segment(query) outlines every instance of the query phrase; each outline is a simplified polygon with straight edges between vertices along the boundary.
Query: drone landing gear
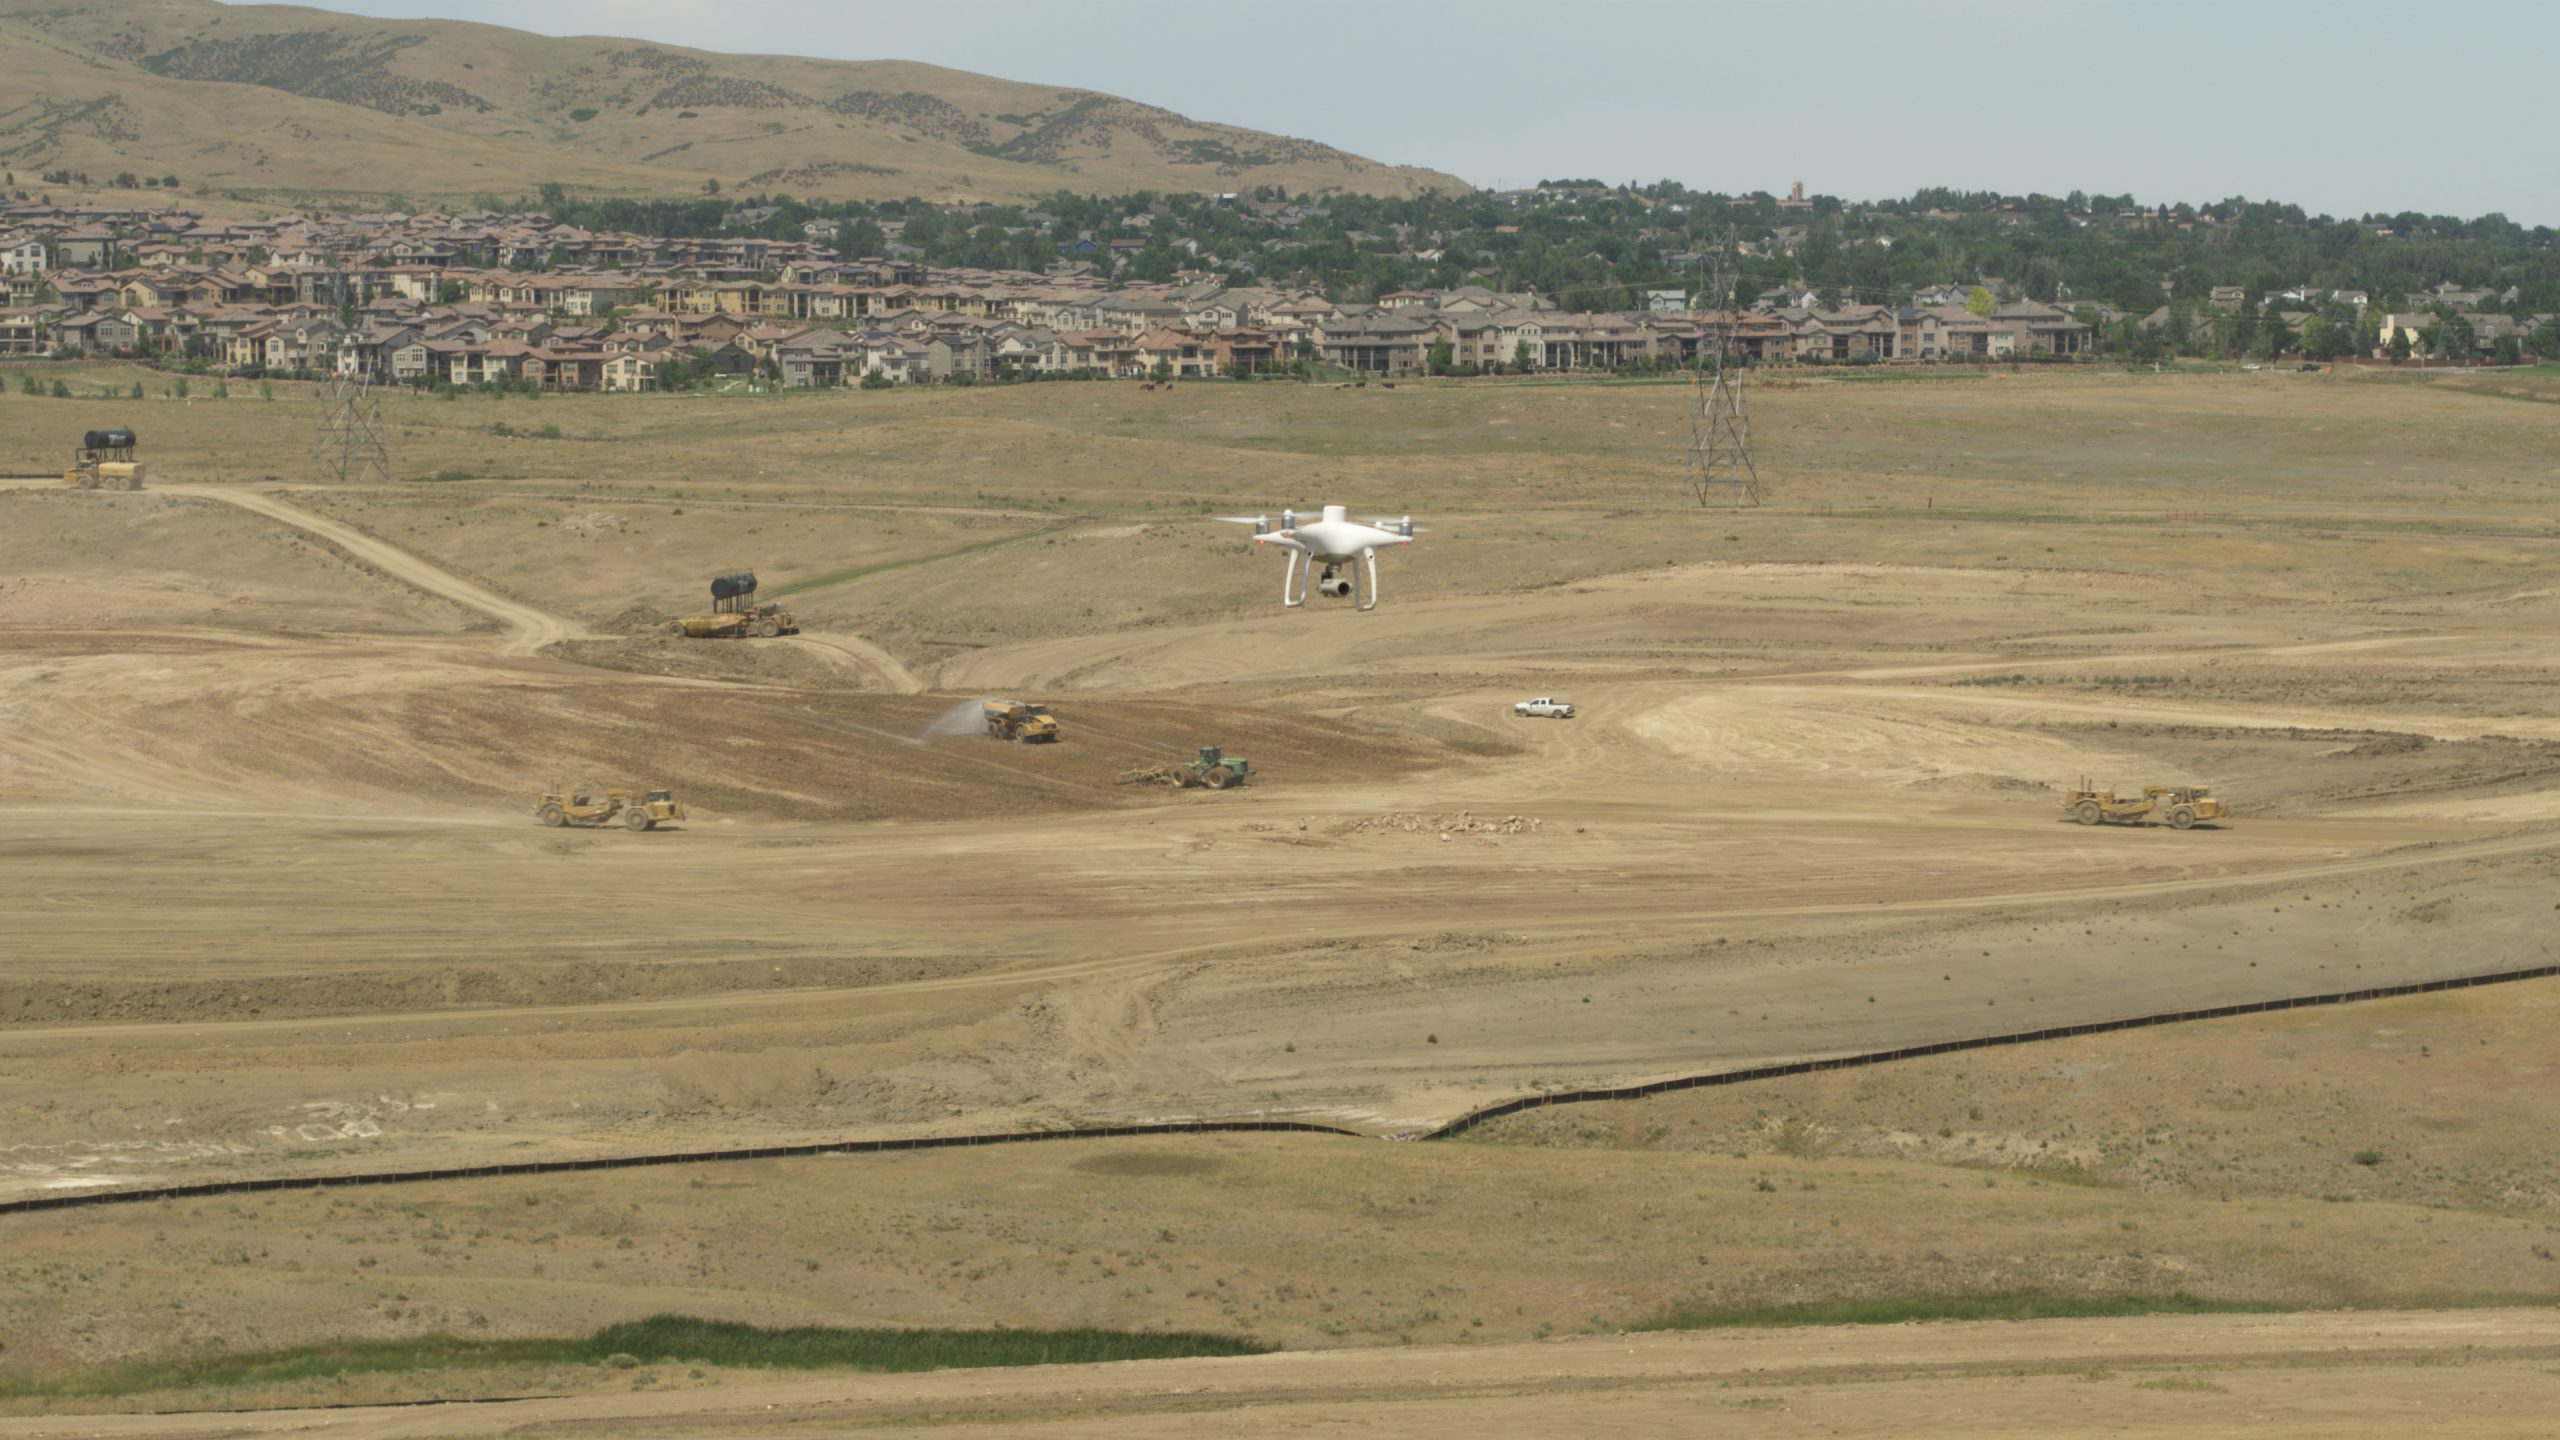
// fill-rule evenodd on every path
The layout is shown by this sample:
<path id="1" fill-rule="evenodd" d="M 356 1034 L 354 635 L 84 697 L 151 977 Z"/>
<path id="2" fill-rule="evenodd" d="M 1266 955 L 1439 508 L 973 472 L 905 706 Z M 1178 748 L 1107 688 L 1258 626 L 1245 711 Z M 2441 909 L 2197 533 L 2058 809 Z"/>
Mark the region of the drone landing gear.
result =
<path id="1" fill-rule="evenodd" d="M 1355 611 L 1366 612 L 1375 609 L 1379 596 L 1375 548 L 1365 548 L 1357 561 L 1324 564 L 1321 576 L 1313 575 L 1316 563 L 1312 558 L 1292 551 L 1284 569 L 1283 605 L 1292 609 L 1305 604 L 1311 592 L 1334 598 L 1353 598 Z M 1347 567 L 1351 573 L 1347 578 L 1341 572 Z"/>

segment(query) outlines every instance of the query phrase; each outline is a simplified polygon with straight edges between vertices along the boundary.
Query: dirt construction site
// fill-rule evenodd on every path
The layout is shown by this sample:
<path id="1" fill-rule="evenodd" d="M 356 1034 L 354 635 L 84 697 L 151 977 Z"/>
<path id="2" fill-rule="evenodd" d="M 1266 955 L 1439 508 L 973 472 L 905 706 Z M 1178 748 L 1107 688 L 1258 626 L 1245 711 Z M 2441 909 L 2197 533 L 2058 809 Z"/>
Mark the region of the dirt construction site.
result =
<path id="1" fill-rule="evenodd" d="M 392 483 L 335 487 L 312 476 L 310 396 L 177 400 L 141 371 L 95 367 L 63 399 L 0 397 L 0 472 L 53 472 L 84 428 L 133 426 L 151 478 L 130 494 L 0 481 L 0 1202 L 241 1180 L 1180 1121 L 1297 1120 L 1353 1132 L 1104 1139 L 0 1212 L 0 1369 L 42 1376 L 178 1352 L 446 1334 L 559 1334 L 672 1310 L 764 1324 L 1162 1327 L 1232 1333 L 1276 1349 L 1253 1358 L 822 1380 L 710 1369 L 439 1378 L 438 1394 L 547 1394 L 539 1409 L 300 1410 L 424 1396 L 379 1376 L 76 1405 L 0 1395 L 0 1433 L 235 1434 L 258 1421 L 62 1411 L 266 1408 L 281 1428 L 388 1435 L 601 1427 L 709 1435 L 933 1424 L 963 1434 L 1309 1434 L 2334 1432 L 2383 1414 L 2412 1434 L 2536 1434 L 2560 1408 L 2560 978 L 2196 1023 L 1518 1115 L 1433 1144 L 1387 1144 L 1512 1097 L 2560 964 L 2560 372 L 1965 375 L 1773 380 L 1750 391 L 1766 505 L 1678 508 L 1690 391 L 1673 383 L 1039 385 L 850 395 L 386 399 Z M 1428 526 L 1381 562 L 1382 604 L 1280 607 L 1281 562 L 1211 517 L 1335 503 Z M 1912 1297 L 2176 1295 L 2209 1312 L 1888 1328 L 1736 1329 L 1697 1316 Z M 2196 826 L 2072 824 L 2063 800 L 2080 784 L 2208 786 L 2234 813 Z M 654 830 L 544 828 L 532 808 L 552 786 L 672 791 L 686 818 Z M 666 630 L 741 568 L 798 617 L 795 635 L 691 641 Z M 1113 783 L 1216 744 L 1253 770 L 1232 790 Z M 1059 743 L 1004 745 L 975 719 L 989 697 L 1047 706 Z M 1570 700 L 1571 720 L 1515 717 L 1528 696 Z"/>

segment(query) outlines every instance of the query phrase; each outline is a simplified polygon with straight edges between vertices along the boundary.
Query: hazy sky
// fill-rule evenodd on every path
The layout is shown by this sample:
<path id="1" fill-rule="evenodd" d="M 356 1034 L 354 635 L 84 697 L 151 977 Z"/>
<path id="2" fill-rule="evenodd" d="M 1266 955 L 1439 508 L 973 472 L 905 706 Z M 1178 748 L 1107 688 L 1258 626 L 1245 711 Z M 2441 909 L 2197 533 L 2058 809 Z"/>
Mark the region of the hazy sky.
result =
<path id="1" fill-rule="evenodd" d="M 2414 210 L 2560 224 L 2560 128 L 2551 121 L 2550 58 L 2560 54 L 2560 2 L 2538 0 L 1807 0 L 1743 6 L 1704 0 L 1282 0 L 900 0 L 315 0 L 325 8 L 377 16 L 466 19 L 562 34 L 628 35 L 722 51 L 918 60 L 1025 81 L 1100 89 L 1208 119 L 1321 140 L 1377 159 L 1437 167 L 1482 185 L 1519 185 L 1550 177 L 1680 181 L 1705 190 L 1782 192 L 1790 180 L 1849 199 L 1902 195 L 1924 185 L 2016 191 L 2130 193 L 2145 201 L 2277 198 L 2338 215 Z"/>

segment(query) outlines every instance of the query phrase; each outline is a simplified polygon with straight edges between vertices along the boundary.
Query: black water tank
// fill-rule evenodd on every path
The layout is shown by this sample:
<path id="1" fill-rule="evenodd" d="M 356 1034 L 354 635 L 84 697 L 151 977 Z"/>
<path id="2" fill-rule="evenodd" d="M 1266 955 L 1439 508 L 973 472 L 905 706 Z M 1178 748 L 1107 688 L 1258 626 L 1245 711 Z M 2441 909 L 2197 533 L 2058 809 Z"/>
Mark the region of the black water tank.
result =
<path id="1" fill-rule="evenodd" d="M 132 448 L 136 443 L 135 432 L 129 428 L 119 427 L 111 429 L 86 431 L 83 442 L 83 448 L 93 450 Z"/>
<path id="2" fill-rule="evenodd" d="M 715 601 L 724 600 L 755 593 L 757 589 L 757 580 L 753 572 L 737 572 L 715 577 L 711 583 L 711 593 Z"/>

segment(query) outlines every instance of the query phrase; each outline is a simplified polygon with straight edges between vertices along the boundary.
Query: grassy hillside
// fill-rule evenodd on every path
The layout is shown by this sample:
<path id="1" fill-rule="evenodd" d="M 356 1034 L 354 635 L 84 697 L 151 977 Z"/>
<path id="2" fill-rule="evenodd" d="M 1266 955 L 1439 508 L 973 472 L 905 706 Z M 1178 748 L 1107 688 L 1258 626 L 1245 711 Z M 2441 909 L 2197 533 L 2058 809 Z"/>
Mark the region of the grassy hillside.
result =
<path id="1" fill-rule="evenodd" d="M 436 200 L 521 193 L 546 180 L 604 193 L 687 194 L 716 179 L 725 187 L 831 198 L 1022 198 L 1056 191 L 1229 190 L 1265 184 L 1390 194 L 1465 187 L 1455 176 L 1370 161 L 1319 143 L 1198 121 L 1113 95 L 1019 83 L 914 63 L 726 55 L 598 36 L 557 39 L 462 22 L 369 19 L 289 6 L 227 6 L 200 0 L 0 0 L 0 113 L 0 163 L 25 178 L 51 168 L 180 175 L 188 191 L 239 192 L 268 200 Z"/>

